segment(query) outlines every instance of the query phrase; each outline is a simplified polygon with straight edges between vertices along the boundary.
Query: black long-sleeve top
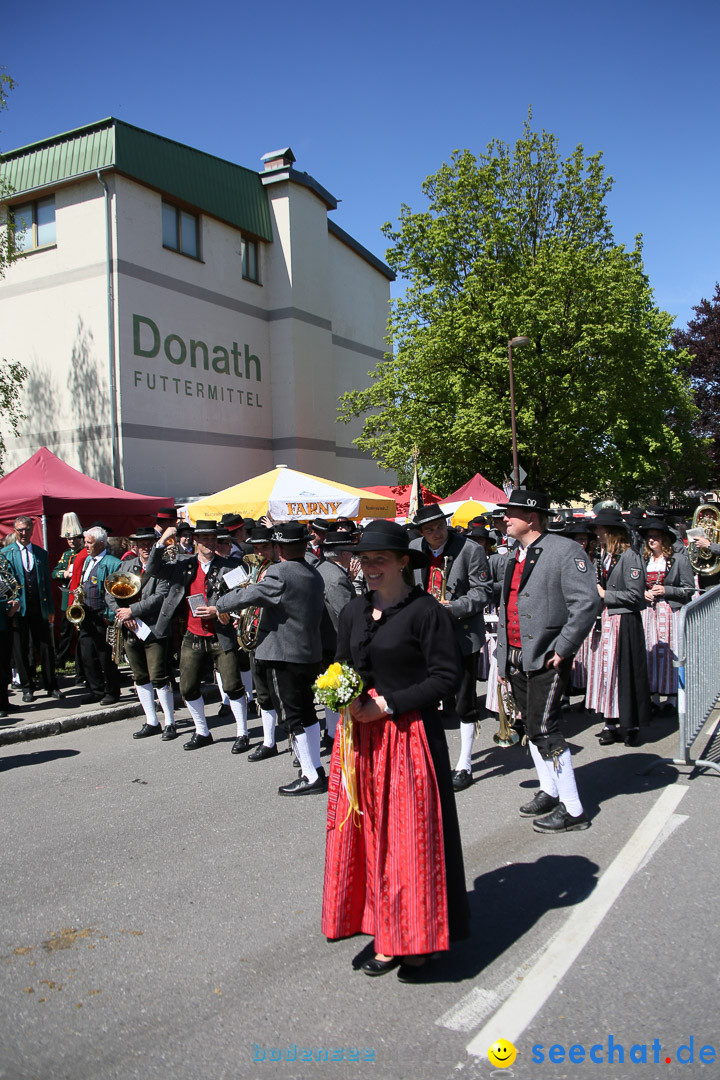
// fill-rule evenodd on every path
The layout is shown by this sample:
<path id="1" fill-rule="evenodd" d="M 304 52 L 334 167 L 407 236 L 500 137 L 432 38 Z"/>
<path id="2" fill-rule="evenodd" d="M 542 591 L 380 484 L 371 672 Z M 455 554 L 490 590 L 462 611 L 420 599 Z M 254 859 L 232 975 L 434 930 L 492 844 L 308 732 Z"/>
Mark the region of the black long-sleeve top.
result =
<path id="1" fill-rule="evenodd" d="M 436 709 L 442 699 L 454 694 L 461 680 L 462 672 L 461 660 L 450 615 L 432 597 L 415 586 L 406 599 L 384 611 L 377 622 L 372 617 L 373 604 L 372 593 L 354 598 L 340 613 L 336 660 L 349 662 L 361 675 L 365 689 L 374 688 L 387 702 L 391 717 L 397 717 L 415 709 L 425 712 Z"/>

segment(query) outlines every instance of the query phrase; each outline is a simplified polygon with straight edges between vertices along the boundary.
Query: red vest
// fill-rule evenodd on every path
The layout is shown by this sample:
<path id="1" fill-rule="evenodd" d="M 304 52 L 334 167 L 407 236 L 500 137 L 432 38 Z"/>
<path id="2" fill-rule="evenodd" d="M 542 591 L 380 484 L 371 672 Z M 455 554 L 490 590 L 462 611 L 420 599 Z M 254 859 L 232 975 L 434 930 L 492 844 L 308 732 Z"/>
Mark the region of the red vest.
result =
<path id="1" fill-rule="evenodd" d="M 188 617 L 187 628 L 189 632 L 197 636 L 214 636 L 213 620 L 209 618 L 205 618 L 201 619 L 193 615 L 191 611 Z M 206 581 L 206 574 L 202 571 L 199 561 L 195 577 L 189 588 L 189 595 L 202 594 L 207 602 Z"/>
<path id="2" fill-rule="evenodd" d="M 524 563 L 516 559 L 511 582 L 506 608 L 507 620 L 507 638 L 509 647 L 521 648 L 521 642 L 518 607 L 517 606 L 518 592 L 524 566 Z"/>

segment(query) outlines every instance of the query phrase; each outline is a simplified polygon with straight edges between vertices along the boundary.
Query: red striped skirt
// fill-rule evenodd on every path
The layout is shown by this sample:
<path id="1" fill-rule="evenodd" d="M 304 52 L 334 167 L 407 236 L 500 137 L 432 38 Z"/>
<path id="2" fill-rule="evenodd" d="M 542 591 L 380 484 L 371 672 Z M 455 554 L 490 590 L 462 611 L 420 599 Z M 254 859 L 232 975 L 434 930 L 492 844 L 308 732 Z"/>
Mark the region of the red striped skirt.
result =
<path id="1" fill-rule="evenodd" d="M 354 724 L 359 803 L 362 814 L 358 828 L 348 816 L 348 799 L 342 783 L 339 756 L 340 739 L 336 739 L 330 766 L 322 921 L 322 933 L 332 940 L 360 933 L 374 935 L 375 951 L 390 956 L 420 955 L 449 949 L 449 938 L 446 873 L 441 810 L 436 777 L 420 713 L 411 712 L 396 719 Z"/>
<path id="2" fill-rule="evenodd" d="M 617 719 L 619 715 L 618 682 L 618 639 L 621 615 L 610 614 L 606 608 L 602 611 L 601 631 L 593 630 L 589 637 L 587 673 L 586 709 L 597 712 L 607 719 Z"/>
<path id="3" fill-rule="evenodd" d="M 643 610 L 642 617 L 647 648 L 650 689 L 651 694 L 668 695 L 677 694 L 678 684 L 678 670 L 672 665 L 677 656 L 677 627 L 679 612 L 673 610 L 666 601 L 658 600 L 654 605 Z"/>

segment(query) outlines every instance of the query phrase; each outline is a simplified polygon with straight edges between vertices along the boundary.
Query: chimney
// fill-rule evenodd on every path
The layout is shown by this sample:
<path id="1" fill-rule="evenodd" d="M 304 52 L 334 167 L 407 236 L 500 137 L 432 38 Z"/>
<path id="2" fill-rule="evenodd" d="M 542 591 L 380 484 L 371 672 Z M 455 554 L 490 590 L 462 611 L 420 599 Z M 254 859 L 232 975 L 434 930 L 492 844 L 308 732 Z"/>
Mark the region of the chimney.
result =
<path id="1" fill-rule="evenodd" d="M 261 159 L 264 163 L 264 172 L 281 170 L 291 168 L 296 159 L 290 147 L 289 147 L 288 147 L 264 154 Z"/>

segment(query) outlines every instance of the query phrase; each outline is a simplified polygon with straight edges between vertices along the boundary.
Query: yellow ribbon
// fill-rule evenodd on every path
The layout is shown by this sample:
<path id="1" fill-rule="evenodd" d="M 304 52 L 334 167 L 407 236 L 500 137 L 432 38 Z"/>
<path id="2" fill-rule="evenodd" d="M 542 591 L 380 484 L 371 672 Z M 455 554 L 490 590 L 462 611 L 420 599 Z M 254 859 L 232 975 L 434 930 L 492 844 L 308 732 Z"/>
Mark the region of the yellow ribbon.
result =
<path id="1" fill-rule="evenodd" d="M 347 814 L 339 826 L 340 831 L 351 815 L 354 825 L 359 828 L 362 812 L 359 808 L 354 740 L 354 726 L 349 706 L 344 706 L 341 710 L 336 735 L 339 740 L 339 751 L 341 774 L 349 805 Z"/>

